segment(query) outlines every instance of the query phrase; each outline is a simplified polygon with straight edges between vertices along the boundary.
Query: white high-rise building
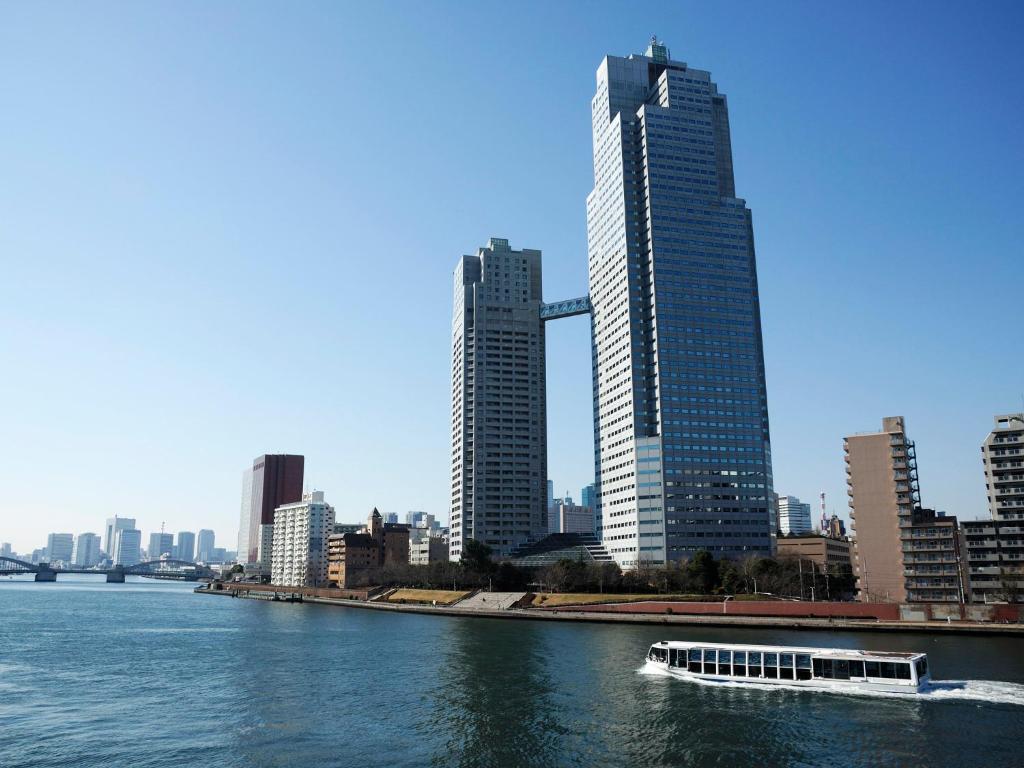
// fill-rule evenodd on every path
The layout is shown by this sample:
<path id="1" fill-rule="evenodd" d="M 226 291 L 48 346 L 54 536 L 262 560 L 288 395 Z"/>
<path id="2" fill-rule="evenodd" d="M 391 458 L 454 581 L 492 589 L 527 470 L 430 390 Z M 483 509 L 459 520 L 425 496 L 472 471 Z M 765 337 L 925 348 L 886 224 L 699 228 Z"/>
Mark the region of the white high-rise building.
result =
<path id="1" fill-rule="evenodd" d="M 61 562 L 62 563 L 70 563 L 72 560 L 74 536 L 70 533 L 52 533 L 48 535 L 47 546 L 47 557 L 51 563 Z"/>
<path id="2" fill-rule="evenodd" d="M 136 529 L 115 528 L 113 550 L 111 557 L 114 565 L 131 566 L 140 562 L 141 550 L 142 532 Z"/>
<path id="3" fill-rule="evenodd" d="M 809 503 L 802 503 L 797 497 L 779 495 L 778 500 L 778 520 L 779 530 L 782 535 L 797 535 L 812 532 L 811 508 Z"/>
<path id="4" fill-rule="evenodd" d="M 324 501 L 324 494 L 321 490 L 303 494 L 302 501 L 277 507 L 274 516 L 271 565 L 271 583 L 282 586 L 318 586 L 327 584 L 327 542 L 335 523 L 335 509 Z"/>
<path id="5" fill-rule="evenodd" d="M 252 506 L 253 468 L 248 468 L 243 472 L 240 511 L 237 557 L 240 564 L 244 565 L 249 562 L 250 540 L 250 531 L 252 512 Z"/>
<path id="6" fill-rule="evenodd" d="M 100 539 L 95 533 L 81 533 L 75 538 L 71 561 L 75 567 L 88 568 L 98 564 L 100 558 Z"/>
<path id="7" fill-rule="evenodd" d="M 124 518 L 115 516 L 106 520 L 103 542 L 103 549 L 107 556 L 113 558 L 115 543 L 116 530 L 135 529 L 137 521 L 133 518 Z"/>
<path id="8" fill-rule="evenodd" d="M 517 547 L 546 534 L 547 512 L 545 334 L 541 315 L 542 299 L 541 252 L 529 249 L 513 250 L 506 239 L 494 238 L 474 256 L 462 256 L 455 269 L 452 333 L 452 364 L 450 558 L 459 561 L 465 540 L 473 539 L 489 546 L 497 556 L 507 556 Z"/>
<path id="9" fill-rule="evenodd" d="M 640 560 L 656 565 L 689 558 L 701 549 L 721 558 L 771 554 L 772 477 L 758 290 L 751 212 L 735 194 L 727 102 L 707 72 L 672 59 L 665 45 L 653 40 L 644 55 L 607 56 L 598 68 L 592 107 L 594 187 L 587 200 L 589 277 L 595 383 L 596 526 L 605 548 L 622 567 L 635 567 Z"/>

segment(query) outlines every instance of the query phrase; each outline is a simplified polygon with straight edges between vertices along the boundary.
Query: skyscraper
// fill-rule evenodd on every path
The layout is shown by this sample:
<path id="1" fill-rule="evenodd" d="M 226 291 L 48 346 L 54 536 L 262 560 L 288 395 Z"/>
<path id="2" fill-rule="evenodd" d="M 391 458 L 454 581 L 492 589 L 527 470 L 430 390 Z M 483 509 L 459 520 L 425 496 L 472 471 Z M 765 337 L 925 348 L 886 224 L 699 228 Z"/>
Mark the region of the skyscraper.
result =
<path id="1" fill-rule="evenodd" d="M 304 457 L 300 455 L 274 454 L 258 456 L 253 462 L 252 470 L 243 474 L 243 494 L 240 517 L 238 558 L 241 563 L 257 563 L 260 541 L 260 526 L 274 524 L 274 510 L 279 506 L 300 501 L 302 497 L 304 466 Z"/>
<path id="2" fill-rule="evenodd" d="M 581 493 L 581 506 L 590 508 L 592 511 L 595 506 L 595 484 L 590 484 L 582 488 Z"/>
<path id="3" fill-rule="evenodd" d="M 703 549 L 719 557 L 771 553 L 770 505 L 773 498 L 769 432 L 758 289 L 751 214 L 744 201 L 735 197 L 727 102 L 707 73 L 671 59 L 665 46 L 654 40 L 643 56 L 606 57 L 598 68 L 592 108 L 594 187 L 587 200 L 590 299 L 594 364 L 595 462 L 597 485 L 597 531 L 617 563 L 630 568 L 640 560 L 655 564 L 686 558 Z"/>
<path id="4" fill-rule="evenodd" d="M 103 550 L 108 556 L 113 557 L 115 541 L 115 535 L 117 530 L 134 529 L 137 521 L 133 518 L 123 518 L 115 516 L 106 520 L 103 542 Z"/>
<path id="5" fill-rule="evenodd" d="M 779 530 L 782 535 L 797 535 L 811 532 L 812 528 L 811 521 L 811 511 L 809 503 L 803 503 L 795 496 L 778 496 L 778 522 Z"/>
<path id="6" fill-rule="evenodd" d="M 499 556 L 507 555 L 518 546 L 547 533 L 545 334 L 540 312 L 542 301 L 541 252 L 533 249 L 512 250 L 505 239 L 494 238 L 474 256 L 462 256 L 455 269 L 452 338 L 452 465 L 450 557 L 459 561 L 465 540 L 474 539 L 486 544 Z"/>
<path id="7" fill-rule="evenodd" d="M 192 532 L 182 531 L 177 534 L 177 543 L 175 547 L 175 555 L 177 559 L 192 562 L 195 558 L 195 534 Z"/>
<path id="8" fill-rule="evenodd" d="M 196 559 L 203 562 L 212 562 L 214 557 L 213 551 L 215 547 L 215 535 L 214 531 L 207 529 L 203 529 L 198 532 L 196 552 Z M 252 562 L 256 561 L 255 553 Z"/>
<path id="9" fill-rule="evenodd" d="M 173 537 L 172 533 L 159 532 L 150 534 L 149 542 L 148 555 L 149 560 L 156 560 L 165 555 L 169 557 L 173 555 Z"/>
<path id="10" fill-rule="evenodd" d="M 47 557 L 51 563 L 58 562 L 70 563 L 72 559 L 74 536 L 70 533 L 52 533 L 48 535 L 47 546 Z"/>
<path id="11" fill-rule="evenodd" d="M 142 537 L 142 532 L 136 529 L 115 528 L 113 550 L 111 557 L 114 565 L 130 566 L 139 563 Z"/>
<path id="12" fill-rule="evenodd" d="M 72 555 L 72 563 L 77 567 L 89 568 L 97 564 L 100 558 L 100 539 L 96 534 L 87 532 L 88 533 L 82 533 L 75 537 L 74 545 Z"/>

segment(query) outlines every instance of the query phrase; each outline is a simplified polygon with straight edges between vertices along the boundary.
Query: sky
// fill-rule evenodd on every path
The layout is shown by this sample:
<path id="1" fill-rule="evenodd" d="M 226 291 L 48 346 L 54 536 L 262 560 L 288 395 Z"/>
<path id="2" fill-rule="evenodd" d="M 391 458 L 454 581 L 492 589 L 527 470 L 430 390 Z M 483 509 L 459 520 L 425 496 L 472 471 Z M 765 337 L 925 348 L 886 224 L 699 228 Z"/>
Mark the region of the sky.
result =
<path id="1" fill-rule="evenodd" d="M 0 3 L 0 538 L 22 553 L 44 546 L 47 532 L 101 532 L 106 516 L 135 516 L 142 531 L 215 529 L 220 547 L 235 548 L 243 469 L 262 453 L 304 453 L 307 487 L 324 490 L 340 521 L 359 521 L 375 506 L 388 513 L 422 510 L 448 518 L 452 275 L 456 260 L 497 236 L 543 252 L 546 301 L 583 295 L 587 289 L 585 198 L 593 185 L 589 107 L 602 56 L 642 53 L 652 33 L 667 42 L 674 58 L 709 71 L 729 100 L 737 193 L 753 211 L 762 306 L 775 488 L 813 503 L 824 490 L 829 510 L 847 516 L 842 437 L 880 427 L 882 416 L 903 415 L 917 445 L 923 504 L 969 519 L 987 514 L 979 447 L 996 414 L 1021 411 L 1024 392 L 1021 179 L 1024 175 L 1024 71 L 1018 36 L 1024 9 L 1019 3 L 723 3 L 199 2 Z M 579 317 L 548 324 L 549 472 L 560 495 L 593 481 L 589 322 Z"/>

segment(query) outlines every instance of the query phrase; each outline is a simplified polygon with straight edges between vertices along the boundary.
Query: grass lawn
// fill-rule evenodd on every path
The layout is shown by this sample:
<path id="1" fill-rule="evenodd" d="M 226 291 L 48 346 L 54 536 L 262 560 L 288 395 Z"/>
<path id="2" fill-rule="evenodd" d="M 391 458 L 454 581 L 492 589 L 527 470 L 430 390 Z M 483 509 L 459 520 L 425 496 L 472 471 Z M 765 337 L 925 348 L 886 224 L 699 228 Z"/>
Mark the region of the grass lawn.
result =
<path id="1" fill-rule="evenodd" d="M 435 590 L 421 589 L 399 589 L 387 598 L 387 602 L 395 603 L 399 602 L 432 604 L 435 600 L 438 605 L 448 605 L 469 595 L 470 591 Z"/>

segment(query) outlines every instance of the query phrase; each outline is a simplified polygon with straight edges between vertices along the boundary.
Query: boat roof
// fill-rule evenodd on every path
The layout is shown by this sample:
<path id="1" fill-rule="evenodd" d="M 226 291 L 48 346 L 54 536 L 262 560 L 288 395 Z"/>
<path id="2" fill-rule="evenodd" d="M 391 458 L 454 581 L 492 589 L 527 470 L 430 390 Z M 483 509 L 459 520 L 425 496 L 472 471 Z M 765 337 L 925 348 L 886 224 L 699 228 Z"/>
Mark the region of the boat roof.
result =
<path id="1" fill-rule="evenodd" d="M 745 651 L 785 653 L 799 653 L 840 658 L 860 658 L 914 660 L 927 655 L 919 652 L 898 652 L 835 648 L 824 648 L 746 644 L 733 644 L 702 642 L 676 641 L 661 641 L 654 646 L 679 649 L 701 648 Z"/>

